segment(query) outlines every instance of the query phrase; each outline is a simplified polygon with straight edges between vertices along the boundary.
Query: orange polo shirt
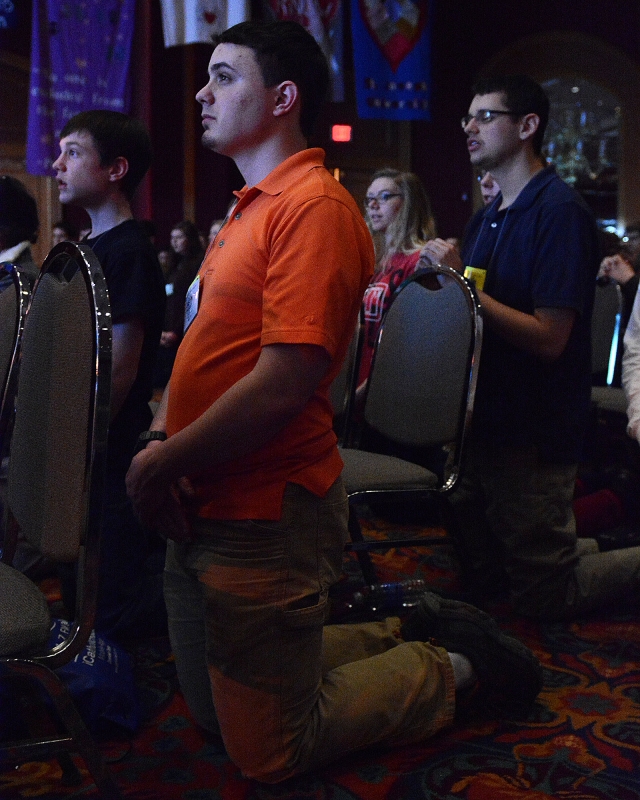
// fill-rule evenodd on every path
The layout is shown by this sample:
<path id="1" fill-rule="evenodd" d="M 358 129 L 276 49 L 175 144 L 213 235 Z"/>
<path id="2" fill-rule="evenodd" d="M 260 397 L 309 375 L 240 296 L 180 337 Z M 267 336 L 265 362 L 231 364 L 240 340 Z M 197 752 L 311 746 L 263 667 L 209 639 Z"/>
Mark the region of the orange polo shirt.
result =
<path id="1" fill-rule="evenodd" d="M 332 356 L 331 368 L 302 412 L 266 445 L 239 459 L 223 463 L 198 476 L 192 476 L 200 503 L 199 516 L 218 519 L 279 519 L 286 482 L 298 483 L 317 495 L 323 496 L 343 469 L 332 427 L 332 409 L 328 396 L 329 386 L 338 372 L 350 340 L 365 289 L 372 273 L 374 258 L 372 241 L 354 198 L 323 168 L 324 151 L 310 148 L 287 159 L 257 185 L 237 192 L 238 201 L 208 252 L 199 273 L 200 289 L 198 312 L 180 344 L 171 378 L 166 430 L 169 436 L 185 428 L 256 365 L 262 346 L 279 343 L 320 345 Z"/>

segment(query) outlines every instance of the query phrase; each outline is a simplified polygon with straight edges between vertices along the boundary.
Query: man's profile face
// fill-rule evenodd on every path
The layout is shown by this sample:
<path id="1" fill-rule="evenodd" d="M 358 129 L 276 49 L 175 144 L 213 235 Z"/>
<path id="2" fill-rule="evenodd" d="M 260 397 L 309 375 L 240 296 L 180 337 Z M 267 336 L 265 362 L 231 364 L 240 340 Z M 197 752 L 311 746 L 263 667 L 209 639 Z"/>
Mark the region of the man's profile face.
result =
<path id="1" fill-rule="evenodd" d="M 475 95 L 469 107 L 469 114 L 473 117 L 464 127 L 471 164 L 486 170 L 490 170 L 502 164 L 521 149 L 522 141 L 519 134 L 520 128 L 520 120 L 514 121 L 512 117 L 505 113 L 496 114 L 492 119 L 484 122 L 475 117 L 483 111 L 494 111 L 503 112 L 508 111 L 503 92 L 494 92 L 483 95 Z"/>
<path id="2" fill-rule="evenodd" d="M 245 46 L 223 43 L 215 48 L 209 64 L 209 82 L 196 94 L 196 100 L 202 105 L 203 144 L 214 151 L 233 157 L 240 154 L 246 154 L 263 142 L 272 128 L 274 121 L 273 111 L 277 87 L 266 88 L 253 50 Z"/>
<path id="3" fill-rule="evenodd" d="M 110 171 L 108 166 L 102 166 L 100 162 L 100 156 L 92 135 L 86 131 L 78 131 L 70 134 L 60 140 L 60 155 L 53 165 L 60 194 L 60 203 L 74 203 L 85 207 L 89 207 L 104 196 L 110 181 L 109 177 Z"/>
<path id="4" fill-rule="evenodd" d="M 480 187 L 483 204 L 486 205 L 490 205 L 500 192 L 500 188 L 497 182 L 490 172 L 486 171 L 480 178 Z"/>

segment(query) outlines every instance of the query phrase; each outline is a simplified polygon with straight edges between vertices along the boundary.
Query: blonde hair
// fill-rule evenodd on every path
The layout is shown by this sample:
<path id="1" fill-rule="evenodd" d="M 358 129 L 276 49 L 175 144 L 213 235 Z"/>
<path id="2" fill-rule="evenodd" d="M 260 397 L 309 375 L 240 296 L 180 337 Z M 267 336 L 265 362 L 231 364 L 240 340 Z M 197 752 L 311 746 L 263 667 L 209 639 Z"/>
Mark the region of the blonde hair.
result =
<path id="1" fill-rule="evenodd" d="M 420 179 L 413 172 L 404 172 L 390 168 L 384 168 L 373 174 L 371 182 L 379 178 L 387 178 L 393 181 L 402 197 L 402 203 L 396 216 L 392 221 L 385 232 L 376 232 L 371 229 L 368 208 L 366 210 L 366 220 L 374 241 L 377 268 L 384 267 L 390 257 L 396 253 L 410 254 L 420 249 L 428 240 L 436 237 L 436 227 L 429 198 Z"/>

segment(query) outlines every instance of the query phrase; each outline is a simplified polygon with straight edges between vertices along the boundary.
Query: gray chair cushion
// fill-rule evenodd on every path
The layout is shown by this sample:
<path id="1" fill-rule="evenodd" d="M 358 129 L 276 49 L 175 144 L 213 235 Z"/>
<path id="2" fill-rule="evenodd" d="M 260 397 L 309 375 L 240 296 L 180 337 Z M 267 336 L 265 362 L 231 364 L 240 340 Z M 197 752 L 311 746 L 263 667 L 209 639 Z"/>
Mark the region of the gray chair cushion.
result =
<path id="1" fill-rule="evenodd" d="M 0 562 L 0 657 L 34 654 L 42 651 L 46 646 L 49 636 L 51 620 L 46 598 L 35 584 L 28 578 L 5 563 Z"/>
<path id="2" fill-rule="evenodd" d="M 436 474 L 416 464 L 390 456 L 353 449 L 340 449 L 340 454 L 344 462 L 342 478 L 348 495 L 360 492 L 375 491 L 431 490 L 438 487 L 438 479 Z"/>
<path id="3" fill-rule="evenodd" d="M 618 387 L 606 386 L 593 386 L 591 392 L 591 399 L 601 410 L 614 412 L 622 414 L 626 414 L 627 410 L 627 400 L 623 389 Z"/>

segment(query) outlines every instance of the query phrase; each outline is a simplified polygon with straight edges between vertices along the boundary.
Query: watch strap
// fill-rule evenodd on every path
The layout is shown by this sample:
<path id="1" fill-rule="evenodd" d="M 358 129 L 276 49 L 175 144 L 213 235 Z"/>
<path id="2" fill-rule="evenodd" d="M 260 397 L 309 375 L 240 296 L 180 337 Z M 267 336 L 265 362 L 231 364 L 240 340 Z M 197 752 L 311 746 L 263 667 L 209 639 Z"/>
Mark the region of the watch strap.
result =
<path id="1" fill-rule="evenodd" d="M 148 430 L 141 433 L 138 438 L 136 448 L 136 454 L 145 448 L 150 441 L 158 440 L 159 441 L 164 441 L 168 438 L 166 432 L 158 430 Z"/>

